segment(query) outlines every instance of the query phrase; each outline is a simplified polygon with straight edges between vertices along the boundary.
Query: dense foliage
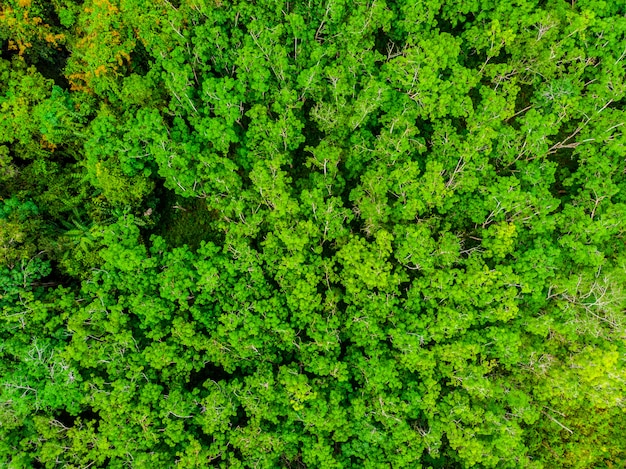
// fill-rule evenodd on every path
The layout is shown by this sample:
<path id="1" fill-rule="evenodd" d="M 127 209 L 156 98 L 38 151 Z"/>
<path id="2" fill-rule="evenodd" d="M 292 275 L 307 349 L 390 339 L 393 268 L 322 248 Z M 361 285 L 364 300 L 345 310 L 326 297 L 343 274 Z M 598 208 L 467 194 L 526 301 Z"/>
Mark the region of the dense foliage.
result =
<path id="1" fill-rule="evenodd" d="M 626 4 L 623 0 L 465 0 L 321 0 L 2 0 L 0 22 L 0 463 L 9 468 L 319 467 L 324 468 L 617 468 L 626 461 L 626 147 L 625 124 Z"/>

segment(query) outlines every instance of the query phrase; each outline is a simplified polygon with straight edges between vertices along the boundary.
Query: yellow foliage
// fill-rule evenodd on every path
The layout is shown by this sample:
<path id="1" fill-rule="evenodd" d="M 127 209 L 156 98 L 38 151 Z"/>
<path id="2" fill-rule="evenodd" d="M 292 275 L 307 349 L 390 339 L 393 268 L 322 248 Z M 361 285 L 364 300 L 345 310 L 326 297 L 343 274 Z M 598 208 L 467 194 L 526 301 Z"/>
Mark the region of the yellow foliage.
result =
<path id="1" fill-rule="evenodd" d="M 94 72 L 95 76 L 98 77 L 106 73 L 107 70 L 105 65 L 101 65 L 97 67 Z"/>
<path id="2" fill-rule="evenodd" d="M 36 16 L 32 17 L 29 16 L 29 10 L 20 11 L 16 11 L 9 7 L 5 7 L 0 14 L 0 23 L 3 23 L 11 33 L 8 43 L 9 50 L 17 50 L 19 55 L 23 55 L 28 48 L 32 47 L 34 40 L 42 40 L 55 46 L 60 41 L 65 39 L 64 34 L 52 34 L 50 25 L 46 24 L 41 17 Z M 18 5 L 23 8 L 29 8 L 31 5 L 31 0 L 18 0 Z"/>
<path id="3" fill-rule="evenodd" d="M 134 39 L 126 37 L 125 33 L 117 30 L 118 26 L 116 20 L 119 9 L 115 0 L 92 0 L 87 2 L 78 27 L 74 51 L 78 52 L 69 60 L 67 69 L 72 90 L 83 90 L 92 91 L 100 85 L 105 86 L 97 78 L 116 76 L 118 69 L 124 65 L 124 61 L 130 62 L 130 52 L 134 46 Z M 83 70 L 91 70 L 91 72 L 83 72 Z"/>
<path id="4" fill-rule="evenodd" d="M 20 56 L 23 55 L 26 49 L 32 47 L 32 43 L 28 42 L 20 42 L 19 45 L 19 54 Z"/>
<path id="5" fill-rule="evenodd" d="M 47 42 L 52 44 L 56 46 L 58 42 L 64 40 L 66 35 L 62 34 L 57 34 L 49 33 L 44 36 L 44 40 Z"/>
<path id="6" fill-rule="evenodd" d="M 29 18 L 28 11 L 24 11 L 23 16 L 23 17 L 25 24 L 31 24 L 37 25 L 42 23 L 43 22 L 42 18 L 38 17 L 33 17 L 30 21 L 30 23 L 29 22 Z"/>
<path id="7" fill-rule="evenodd" d="M 92 72 L 87 72 L 85 73 L 73 73 L 68 75 L 67 77 L 70 84 L 70 89 L 73 91 L 79 91 L 92 92 L 91 88 L 87 87 L 85 84 L 87 80 L 90 76 Z"/>
<path id="8" fill-rule="evenodd" d="M 131 59 L 129 54 L 127 52 L 123 51 L 119 51 L 116 55 L 117 62 L 119 66 L 122 66 L 125 59 L 129 64 L 131 60 Z"/>
<path id="9" fill-rule="evenodd" d="M 47 140 L 45 135 L 43 135 L 41 140 L 40 143 L 41 147 L 45 149 L 49 150 L 52 152 L 56 149 L 57 145 Z"/>
<path id="10" fill-rule="evenodd" d="M 111 13 L 116 13 L 119 11 L 117 7 L 109 2 L 108 0 L 94 0 L 92 3 L 98 7 L 103 8 L 107 10 Z"/>

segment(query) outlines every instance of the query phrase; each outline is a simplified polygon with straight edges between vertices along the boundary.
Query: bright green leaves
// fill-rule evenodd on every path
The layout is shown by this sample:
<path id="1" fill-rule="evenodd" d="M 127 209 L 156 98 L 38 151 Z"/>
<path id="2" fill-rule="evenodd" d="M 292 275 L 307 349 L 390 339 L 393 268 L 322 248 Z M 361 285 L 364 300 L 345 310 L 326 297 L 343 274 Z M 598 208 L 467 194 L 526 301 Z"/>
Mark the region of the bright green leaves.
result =
<path id="1" fill-rule="evenodd" d="M 276 121 L 271 119 L 269 110 L 259 105 L 255 106 L 246 114 L 251 120 L 245 136 L 245 145 L 249 150 L 246 155 L 247 161 L 242 162 L 245 166 L 252 167 L 249 176 L 252 183 L 251 192 L 256 192 L 255 196 L 261 203 L 269 208 L 273 217 L 279 218 L 288 217 L 297 212 L 297 204 L 292 200 L 289 188 L 292 181 L 286 167 L 289 153 L 297 148 L 304 140 L 301 131 L 303 125 L 289 107 L 295 98 L 295 94 L 286 92 L 283 97 L 274 104 L 274 111 L 281 113 Z M 289 162 L 290 168 L 294 166 Z"/>
<path id="2" fill-rule="evenodd" d="M 208 392 L 199 403 L 201 407 L 201 413 L 195 418 L 201 426 L 204 433 L 208 435 L 213 435 L 217 439 L 221 439 L 220 435 L 225 433 L 231 425 L 231 419 L 237 415 L 237 405 L 233 391 L 231 391 L 231 386 L 211 380 L 204 383 L 203 387 L 207 388 Z"/>
<path id="3" fill-rule="evenodd" d="M 68 62 L 66 73 L 74 89 L 101 94 L 114 94 L 118 89 L 117 77 L 123 72 L 123 67 L 130 62 L 130 54 L 135 46 L 135 39 L 129 31 L 129 26 L 119 21 L 119 12 L 118 1 L 89 1 L 83 4 L 76 20 L 76 30 L 79 34 L 71 38 L 70 46 L 74 53 Z"/>
<path id="4" fill-rule="evenodd" d="M 14 466 L 259 467 L 609 467 L 622 461 L 623 420 L 626 179 L 624 172 L 624 18 L 617 2 L 492 2 L 331 1 L 323 2 L 168 0 L 149 4 L 136 0 L 39 1 L 11 0 L 0 14 L 1 36 L 10 41 L 0 64 L 0 306 L 2 310 L 0 360 L 0 456 Z"/>
<path id="5" fill-rule="evenodd" d="M 22 57 L 16 57 L 11 61 L 2 59 L 0 71 L 2 75 L 2 94 L 0 98 L 0 143 L 12 145 L 14 151 L 19 153 L 21 159 L 32 159 L 46 155 L 52 146 L 40 132 L 40 122 L 36 110 L 49 96 L 52 82 L 46 79 L 32 67 L 27 67 L 26 63 Z"/>
<path id="6" fill-rule="evenodd" d="M 328 193 L 323 191 L 323 189 L 317 189 L 313 191 L 304 190 L 300 196 L 302 206 L 301 210 L 309 216 L 315 224 L 315 228 L 321 237 L 321 243 L 328 241 L 341 240 L 345 239 L 349 234 L 349 223 L 354 217 L 353 212 L 344 206 L 341 200 L 337 197 L 328 197 Z"/>
<path id="7" fill-rule="evenodd" d="M 306 147 L 305 151 L 311 154 L 307 161 L 309 167 L 312 168 L 323 175 L 328 195 L 333 195 L 333 184 L 339 175 L 339 166 L 345 156 L 345 150 L 331 141 L 326 139 L 320 142 L 318 146 L 314 147 Z"/>
<path id="8" fill-rule="evenodd" d="M 367 290 L 394 291 L 401 278 L 396 274 L 392 273 L 392 266 L 388 261 L 391 251 L 391 243 L 393 238 L 388 232 L 380 231 L 375 235 L 375 242 L 371 243 L 360 237 L 354 237 L 336 254 L 344 268 L 341 277 L 348 294 L 356 300 L 360 291 Z"/>
<path id="9" fill-rule="evenodd" d="M 620 405 L 623 401 L 624 385 L 624 377 L 625 373 L 619 364 L 620 358 L 620 354 L 615 346 L 610 350 L 605 350 L 595 349 L 588 347 L 573 359 L 572 367 L 578 370 L 578 373 L 582 382 L 590 384 L 594 391 L 586 396 L 590 401 L 591 405 L 598 409 L 609 408 Z"/>
<path id="10" fill-rule="evenodd" d="M 195 260 L 195 256 L 185 247 L 183 248 L 177 248 L 163 255 L 160 261 L 164 265 L 159 277 L 161 297 L 179 304 L 179 309 L 186 309 L 189 303 L 194 297 L 193 293 L 197 282 L 197 277 L 195 271 L 189 269 L 189 265 Z"/>
<path id="11" fill-rule="evenodd" d="M 483 244 L 487 249 L 485 256 L 493 255 L 496 258 L 502 258 L 514 251 L 516 236 L 516 225 L 514 224 L 501 223 L 490 226 L 484 236 L 482 245 Z"/>
<path id="12" fill-rule="evenodd" d="M 203 81 L 202 86 L 202 92 L 210 105 L 209 110 L 217 117 L 223 119 L 225 126 L 229 132 L 233 131 L 232 126 L 235 122 L 239 122 L 242 117 L 244 95 L 244 90 L 241 83 L 227 77 L 222 79 L 208 78 Z M 219 135 L 213 135 L 209 137 L 217 137 Z M 213 138 L 209 138 L 212 142 Z M 225 152 L 225 149 L 220 150 Z"/>
<path id="13" fill-rule="evenodd" d="M 34 237 L 34 233 L 40 228 L 41 224 L 37 217 L 39 214 L 39 208 L 31 201 L 21 201 L 15 197 L 4 200 L 0 200 L 0 265 L 12 268 L 17 264 L 27 262 L 36 258 L 36 243 Z M 36 259 L 36 264 L 41 259 Z"/>
<path id="14" fill-rule="evenodd" d="M 382 228 L 388 220 L 389 214 L 389 206 L 387 198 L 389 180 L 385 178 L 382 171 L 369 171 L 361 177 L 361 184 L 350 192 L 350 197 L 355 203 L 357 215 L 363 220 L 364 230 L 366 235 L 370 236 Z"/>
<path id="15" fill-rule="evenodd" d="M 419 109 L 420 115 L 424 118 L 436 119 L 445 116 L 467 116 L 471 114 L 472 105 L 467 93 L 479 80 L 479 76 L 459 64 L 455 60 L 461 50 L 459 40 L 446 33 L 442 33 L 431 37 L 412 38 L 415 43 L 398 53 L 396 57 L 388 61 L 383 70 L 384 75 L 390 82 L 394 88 L 404 93 L 412 100 Z M 443 80 L 442 72 L 451 77 Z"/>
<path id="16" fill-rule="evenodd" d="M 303 409 L 306 402 L 313 400 L 317 397 L 315 393 L 307 382 L 306 376 L 288 370 L 284 370 L 285 372 L 281 380 L 290 398 L 290 403 L 295 411 L 299 411 Z"/>
<path id="17" fill-rule="evenodd" d="M 72 100 L 70 93 L 55 85 L 52 89 L 50 97 L 37 107 L 36 114 L 39 118 L 41 124 L 40 131 L 44 139 L 54 146 L 70 142 L 74 139 L 82 140 L 84 136 L 82 132 L 82 128 L 84 124 L 84 116 L 78 111 L 79 105 Z"/>
<path id="18" fill-rule="evenodd" d="M 90 182 L 97 188 L 101 190 L 105 199 L 114 207 L 136 206 L 154 187 L 153 182 L 148 180 L 144 175 L 150 173 L 145 164 L 145 142 L 142 146 L 140 141 L 133 141 L 129 138 L 124 139 L 120 136 L 124 130 L 115 117 L 106 111 L 100 113 L 92 122 L 90 126 L 90 135 L 85 144 L 85 164 Z M 140 121 L 145 129 L 143 139 L 150 137 L 150 131 L 146 124 Z M 142 175 L 141 170 L 146 171 Z"/>
<path id="19" fill-rule="evenodd" d="M 426 275 L 432 274 L 437 267 L 450 267 L 459 257 L 460 246 L 457 238 L 449 232 L 444 233 L 438 242 L 433 239 L 431 229 L 425 224 L 418 224 L 399 227 L 398 225 L 393 253 L 398 263 L 410 271 L 421 271 Z"/>
<path id="20" fill-rule="evenodd" d="M 116 269 L 128 272 L 135 271 L 140 267 L 142 262 L 146 257 L 146 248 L 137 242 L 139 237 L 139 230 L 132 215 L 126 215 L 121 219 L 118 222 L 103 229 L 102 237 L 107 248 L 100 254 L 107 264 Z"/>
<path id="21" fill-rule="evenodd" d="M 498 19 L 493 19 L 487 27 L 477 25 L 470 28 L 464 33 L 464 38 L 467 43 L 467 45 L 479 52 L 485 53 L 486 57 L 484 64 L 481 67 L 483 70 L 489 61 L 497 57 L 505 46 L 511 47 L 514 43 L 516 35 L 513 29 L 504 27 Z"/>

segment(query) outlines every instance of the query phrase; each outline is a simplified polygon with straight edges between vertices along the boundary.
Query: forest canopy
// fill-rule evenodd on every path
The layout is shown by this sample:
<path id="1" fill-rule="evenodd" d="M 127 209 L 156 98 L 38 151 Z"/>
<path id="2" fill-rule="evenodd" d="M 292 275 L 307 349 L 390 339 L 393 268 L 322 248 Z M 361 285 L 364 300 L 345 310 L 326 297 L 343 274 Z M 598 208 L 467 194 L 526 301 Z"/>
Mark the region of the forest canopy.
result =
<path id="1" fill-rule="evenodd" d="M 626 1 L 592 0 L 386 0 L 2 0 L 0 14 L 0 466 L 11 468 L 279 468 L 618 468 L 626 462 L 626 79 Z"/>

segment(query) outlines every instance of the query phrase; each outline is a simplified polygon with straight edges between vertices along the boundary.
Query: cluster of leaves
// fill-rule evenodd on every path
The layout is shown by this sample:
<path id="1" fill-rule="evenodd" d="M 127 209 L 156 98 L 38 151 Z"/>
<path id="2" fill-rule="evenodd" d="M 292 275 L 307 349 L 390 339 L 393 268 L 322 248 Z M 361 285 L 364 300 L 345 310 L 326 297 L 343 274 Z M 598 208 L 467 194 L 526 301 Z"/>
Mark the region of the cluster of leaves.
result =
<path id="1" fill-rule="evenodd" d="M 625 4 L 598 0 L 559 1 L 328 0 L 315 2 L 212 0 L 4 0 L 0 16 L 0 459 L 6 467 L 391 467 L 612 468 L 626 461 L 626 263 Z"/>

